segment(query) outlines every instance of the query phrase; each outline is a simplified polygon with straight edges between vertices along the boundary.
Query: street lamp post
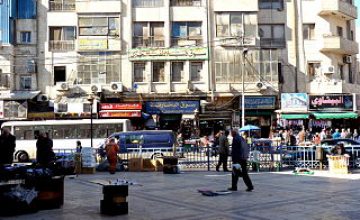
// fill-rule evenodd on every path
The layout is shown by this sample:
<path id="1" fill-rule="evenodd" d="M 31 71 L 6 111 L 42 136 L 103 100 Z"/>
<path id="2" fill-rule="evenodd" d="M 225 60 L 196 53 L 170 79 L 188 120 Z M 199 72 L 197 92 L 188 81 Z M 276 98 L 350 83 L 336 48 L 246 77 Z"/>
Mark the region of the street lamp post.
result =
<path id="1" fill-rule="evenodd" d="M 93 147 L 93 104 L 94 100 L 93 96 L 89 96 L 88 99 L 88 100 L 90 103 L 90 139 L 91 143 L 90 147 Z"/>
<path id="2" fill-rule="evenodd" d="M 242 100 L 241 115 L 242 127 L 246 126 L 245 125 L 245 76 L 244 78 L 246 66 L 245 60 L 248 50 L 247 48 L 244 48 L 242 52 L 243 57 L 242 68 L 242 85 L 241 96 Z"/>

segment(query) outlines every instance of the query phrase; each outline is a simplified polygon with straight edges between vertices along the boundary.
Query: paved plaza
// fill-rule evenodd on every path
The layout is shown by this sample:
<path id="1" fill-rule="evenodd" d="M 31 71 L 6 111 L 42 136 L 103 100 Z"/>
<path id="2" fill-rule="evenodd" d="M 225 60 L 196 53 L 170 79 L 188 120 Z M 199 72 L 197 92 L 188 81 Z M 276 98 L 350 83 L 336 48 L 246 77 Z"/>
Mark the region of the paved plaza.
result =
<path id="1" fill-rule="evenodd" d="M 223 190 L 230 186 L 231 177 L 230 173 L 216 172 L 201 172 L 187 171 L 180 174 L 171 175 L 158 172 L 145 172 L 137 173 L 123 172 L 112 175 L 104 172 L 91 175 L 81 175 L 73 179 L 66 177 L 65 184 L 65 203 L 62 209 L 46 210 L 31 214 L 5 218 L 0 219 L 51 220 L 62 219 L 66 220 L 99 219 L 152 219 L 157 220 L 164 219 L 183 219 L 190 220 L 205 219 L 209 220 L 222 219 L 253 219 L 257 220 L 288 219 L 342 219 L 360 219 L 360 194 L 358 178 L 336 178 L 325 175 L 303 176 L 294 175 L 290 173 L 252 173 L 251 175 L 255 188 L 254 192 L 246 192 L 241 178 L 239 184 L 239 191 L 226 195 L 212 197 L 204 196 L 197 192 L 197 189 L 204 189 Z M 118 178 L 125 179 L 138 183 L 129 187 L 129 215 L 110 217 L 100 214 L 99 205 L 102 198 L 102 186 L 91 182 L 99 180 L 114 180 Z"/>

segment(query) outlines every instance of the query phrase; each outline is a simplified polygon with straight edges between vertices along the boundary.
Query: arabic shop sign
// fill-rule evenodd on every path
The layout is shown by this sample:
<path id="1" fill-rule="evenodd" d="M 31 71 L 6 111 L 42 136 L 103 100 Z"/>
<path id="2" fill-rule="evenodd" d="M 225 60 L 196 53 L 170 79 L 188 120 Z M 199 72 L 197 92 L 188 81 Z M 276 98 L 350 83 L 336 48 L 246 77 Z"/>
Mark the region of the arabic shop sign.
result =
<path id="1" fill-rule="evenodd" d="M 141 117 L 141 111 L 100 111 L 99 114 L 100 118 L 130 118 Z"/>
<path id="2" fill-rule="evenodd" d="M 281 96 L 281 110 L 284 111 L 295 111 L 293 112 L 300 111 L 307 111 L 308 99 L 308 95 L 305 93 L 282 93 Z"/>
<path id="3" fill-rule="evenodd" d="M 275 103 L 276 101 L 275 96 L 269 97 L 265 97 L 249 96 L 245 96 L 245 109 L 275 109 Z M 240 96 L 240 103 L 239 107 L 241 110 L 242 104 L 242 99 Z"/>
<path id="4" fill-rule="evenodd" d="M 337 110 L 337 111 L 341 110 L 346 111 L 353 111 L 354 102 L 353 99 L 353 95 L 335 94 L 329 94 L 325 95 L 309 95 L 309 110 Z"/>
<path id="5" fill-rule="evenodd" d="M 100 110 L 141 110 L 142 108 L 142 104 L 140 103 L 101 103 L 100 106 Z"/>
<path id="6" fill-rule="evenodd" d="M 189 59 L 187 60 L 198 59 L 207 60 L 208 58 L 208 49 L 205 47 L 181 47 L 179 48 L 141 48 L 131 49 L 129 52 L 129 60 L 131 61 L 148 60 L 178 60 Z"/>
<path id="7" fill-rule="evenodd" d="M 146 102 L 145 107 L 147 113 L 152 114 L 194 114 L 194 110 L 199 110 L 199 101 L 153 101 L 151 102 Z"/>

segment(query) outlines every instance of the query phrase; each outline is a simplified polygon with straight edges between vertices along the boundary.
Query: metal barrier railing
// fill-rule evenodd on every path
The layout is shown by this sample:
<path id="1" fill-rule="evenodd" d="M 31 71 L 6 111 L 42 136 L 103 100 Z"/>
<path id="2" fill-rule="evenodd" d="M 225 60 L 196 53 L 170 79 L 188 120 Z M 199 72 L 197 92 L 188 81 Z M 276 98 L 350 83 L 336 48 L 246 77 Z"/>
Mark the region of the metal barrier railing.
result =
<path id="1" fill-rule="evenodd" d="M 278 171 L 286 169 L 292 169 L 296 167 L 316 169 L 324 169 L 328 168 L 328 163 L 325 155 L 330 152 L 325 148 L 321 161 L 316 154 L 316 147 L 314 146 L 309 147 L 303 146 L 277 146 L 268 151 L 251 150 L 248 162 L 249 168 L 253 171 Z M 189 146 L 187 147 L 180 147 L 175 151 L 172 149 L 166 148 L 145 148 L 141 149 L 137 148 L 128 148 L 126 153 L 119 153 L 119 157 L 121 158 L 123 164 L 126 165 L 129 159 L 139 157 L 155 159 L 158 157 L 169 156 L 178 156 L 179 165 L 186 169 L 205 169 L 210 170 L 215 168 L 219 159 L 219 155 L 218 148 L 214 147 L 207 147 Z M 347 152 L 350 156 L 349 163 L 349 167 L 355 169 L 360 168 L 360 149 L 351 148 L 347 148 Z M 55 153 L 71 154 L 77 151 L 74 149 L 57 149 Z M 231 155 L 228 156 L 228 167 L 230 168 L 232 164 L 231 159 Z M 102 161 L 100 156 L 98 156 L 98 161 Z"/>

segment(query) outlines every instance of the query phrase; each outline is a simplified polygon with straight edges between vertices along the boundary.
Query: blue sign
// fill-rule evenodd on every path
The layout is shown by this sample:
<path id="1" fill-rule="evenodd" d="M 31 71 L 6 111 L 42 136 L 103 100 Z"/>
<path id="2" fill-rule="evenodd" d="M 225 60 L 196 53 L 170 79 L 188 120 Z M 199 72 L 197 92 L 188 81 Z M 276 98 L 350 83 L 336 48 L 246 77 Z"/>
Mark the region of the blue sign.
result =
<path id="1" fill-rule="evenodd" d="M 194 114 L 194 111 L 197 110 L 199 111 L 199 101 L 151 101 L 145 103 L 145 109 L 148 114 Z"/>
<path id="2" fill-rule="evenodd" d="M 308 95 L 305 93 L 282 93 L 281 96 L 281 110 L 284 111 L 307 111 L 308 105 Z"/>
<path id="3" fill-rule="evenodd" d="M 245 109 L 275 109 L 276 97 L 274 96 L 263 97 L 259 96 L 245 96 Z M 242 99 L 240 96 L 240 107 L 239 107 L 241 110 L 242 103 Z"/>

